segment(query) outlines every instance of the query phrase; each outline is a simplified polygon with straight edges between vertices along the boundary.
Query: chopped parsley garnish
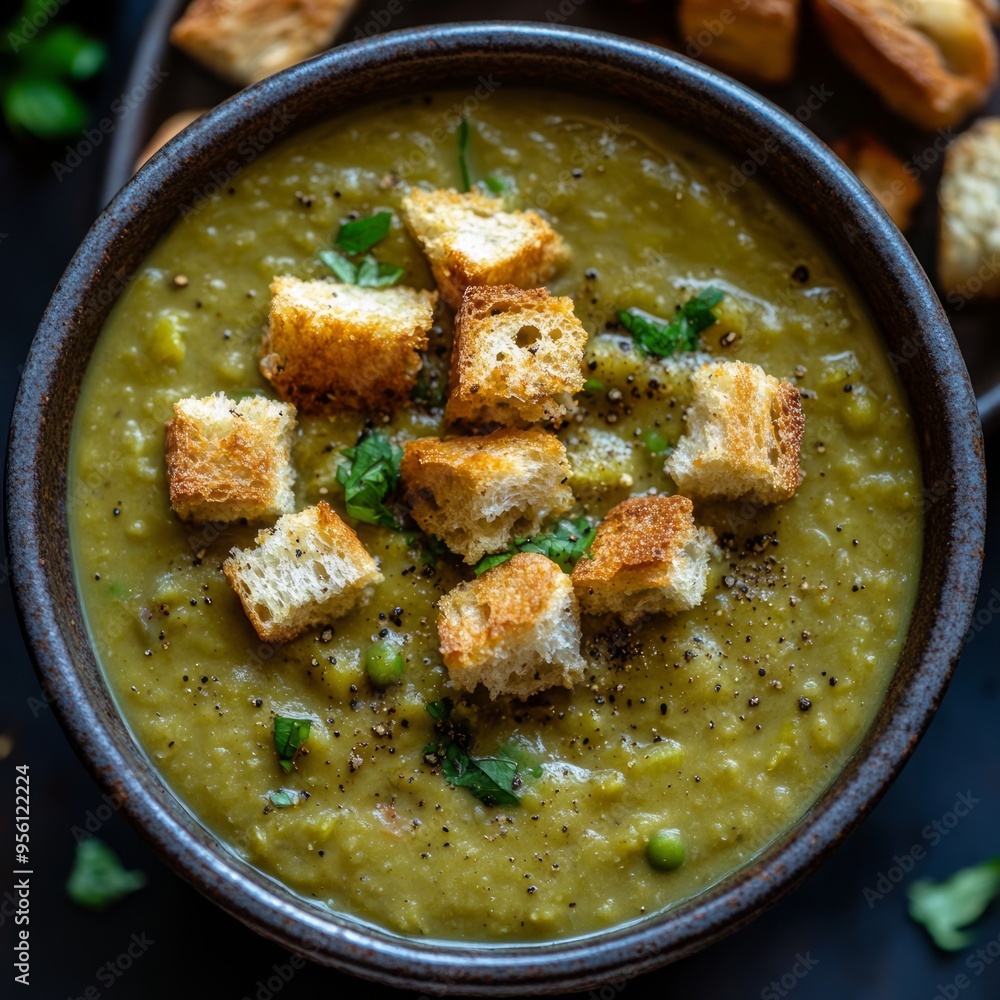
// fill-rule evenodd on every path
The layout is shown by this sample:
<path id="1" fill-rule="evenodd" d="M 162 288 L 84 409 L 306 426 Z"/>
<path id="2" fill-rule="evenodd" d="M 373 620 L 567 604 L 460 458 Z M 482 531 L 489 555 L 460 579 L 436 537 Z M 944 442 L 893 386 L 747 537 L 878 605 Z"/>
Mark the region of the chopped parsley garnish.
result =
<path id="1" fill-rule="evenodd" d="M 422 563 L 429 566 L 434 566 L 440 558 L 450 555 L 450 551 L 446 545 L 434 536 L 411 532 L 406 535 L 406 541 L 410 548 L 419 553 L 419 557 Z"/>
<path id="2" fill-rule="evenodd" d="M 354 448 L 346 449 L 343 453 L 348 460 L 337 468 L 337 482 L 344 486 L 347 511 L 352 517 L 365 522 L 399 530 L 400 526 L 395 514 L 385 503 L 396 491 L 399 483 L 399 469 L 403 450 L 378 431 L 372 431 L 362 437 Z"/>
<path id="3" fill-rule="evenodd" d="M 282 788 L 268 793 L 268 798 L 272 806 L 279 809 L 295 807 L 299 802 L 308 797 L 304 792 Z"/>
<path id="4" fill-rule="evenodd" d="M 596 535 L 596 530 L 583 517 L 560 521 L 551 531 L 527 538 L 516 538 L 504 552 L 484 556 L 473 569 L 477 577 L 487 570 L 501 564 L 520 552 L 534 552 L 543 554 L 558 564 L 564 571 L 569 572 L 578 560 L 585 555 Z"/>
<path id="5" fill-rule="evenodd" d="M 583 391 L 588 394 L 604 390 L 606 388 L 606 384 L 602 380 L 594 378 L 589 378 L 584 382 Z"/>
<path id="6" fill-rule="evenodd" d="M 458 156 L 462 182 L 462 191 L 467 192 L 471 190 L 473 185 L 470 161 L 470 127 L 468 117 L 463 117 L 458 130 Z M 509 190 L 512 186 L 511 182 L 504 178 L 495 175 L 491 175 L 475 183 L 488 190 L 495 195 L 500 195 Z"/>
<path id="7" fill-rule="evenodd" d="M 709 286 L 682 306 L 672 320 L 665 321 L 635 308 L 618 312 L 618 320 L 630 333 L 637 348 L 641 353 L 658 357 L 667 357 L 682 350 L 693 351 L 698 349 L 698 335 L 717 321 L 712 309 L 722 301 L 723 292 L 713 286 Z"/>
<path id="8" fill-rule="evenodd" d="M 326 264 L 341 282 L 366 287 L 386 287 L 394 285 L 406 273 L 403 268 L 393 264 L 380 262 L 368 251 L 388 234 L 393 216 L 390 212 L 380 212 L 366 218 L 355 220 L 342 224 L 334 244 L 335 250 L 323 250 L 318 253 L 319 260 Z M 354 262 L 349 257 L 364 254 L 360 262 Z"/>
<path id="9" fill-rule="evenodd" d="M 127 871 L 114 851 L 97 838 L 88 838 L 78 842 L 73 868 L 66 885 L 67 893 L 74 902 L 81 906 L 92 910 L 101 911 L 117 901 L 146 885 L 146 876 L 140 871 Z"/>
<path id="10" fill-rule="evenodd" d="M 917 880 L 908 890 L 909 912 L 912 919 L 923 925 L 938 947 L 949 952 L 968 948 L 975 940 L 974 934 L 960 930 L 978 920 L 1000 890 L 1000 856 L 977 865 L 960 870 L 944 881 Z"/>
<path id="11" fill-rule="evenodd" d="M 516 805 L 520 802 L 515 792 L 522 784 L 522 772 L 516 759 L 502 754 L 480 758 L 473 757 L 467 752 L 473 740 L 466 720 L 457 720 L 452 717 L 453 703 L 450 698 L 426 704 L 427 711 L 434 721 L 436 741 L 425 746 L 423 753 L 424 761 L 437 769 L 451 785 L 465 788 L 486 805 Z"/>
<path id="12" fill-rule="evenodd" d="M 418 378 L 411 393 L 411 400 L 432 407 L 442 407 L 446 400 L 446 392 L 444 386 L 422 374 Z"/>
<path id="13" fill-rule="evenodd" d="M 310 737 L 310 720 L 297 719 L 275 716 L 274 721 L 274 743 L 278 754 L 279 762 L 285 772 L 291 772 L 294 766 L 294 761 L 304 742 Z"/>

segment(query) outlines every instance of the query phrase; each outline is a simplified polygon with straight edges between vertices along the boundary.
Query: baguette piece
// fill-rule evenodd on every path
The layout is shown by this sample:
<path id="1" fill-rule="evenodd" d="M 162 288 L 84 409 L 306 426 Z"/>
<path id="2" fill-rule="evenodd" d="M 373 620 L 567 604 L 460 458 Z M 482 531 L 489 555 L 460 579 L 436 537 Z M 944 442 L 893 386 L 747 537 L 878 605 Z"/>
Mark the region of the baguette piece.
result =
<path id="1" fill-rule="evenodd" d="M 801 480 L 799 457 L 804 425 L 800 395 L 795 386 L 767 374 L 758 366 L 736 360 L 706 363 L 693 375 L 694 402 L 687 414 L 687 428 L 674 451 L 668 456 L 664 468 L 684 495 L 699 499 L 734 499 L 743 497 L 760 504 L 776 503 L 793 497 Z"/>
<path id="2" fill-rule="evenodd" d="M 453 308 L 459 308 L 465 289 L 471 285 L 511 284 L 524 288 L 533 288 L 543 285 L 555 274 L 568 255 L 564 242 L 547 221 L 534 211 L 503 211 L 503 200 L 475 191 L 464 193 L 443 189 L 429 191 L 414 187 L 402 202 L 403 218 L 413 237 L 420 243 L 429 262 L 442 297 Z"/>
<path id="3" fill-rule="evenodd" d="M 422 363 L 418 352 L 427 346 L 437 294 L 404 287 L 368 288 L 322 280 L 305 281 L 288 276 L 273 278 L 269 326 L 263 335 L 260 370 L 283 398 L 291 400 L 303 412 L 327 414 L 347 410 L 390 412 L 408 401 Z"/>
<path id="4" fill-rule="evenodd" d="M 858 130 L 832 143 L 832 148 L 876 198 L 902 232 L 910 226 L 912 212 L 922 199 L 924 192 L 923 186 L 915 176 L 915 172 L 869 131 Z"/>
<path id="5" fill-rule="evenodd" d="M 521 553 L 491 569 L 472 582 L 461 583 L 439 601 L 438 629 L 442 656 L 456 689 L 472 692 L 480 682 L 488 689 L 492 700 L 503 694 L 525 698 L 554 685 L 569 688 L 582 679 L 586 663 L 580 653 L 581 635 L 580 614 L 571 579 L 552 561 L 539 553 Z"/>
<path id="6" fill-rule="evenodd" d="M 697 526 L 694 520 L 692 503 L 687 497 L 657 495 L 630 498 L 612 508 L 600 525 L 590 550 L 590 557 L 578 559 L 571 577 L 582 610 L 590 614 L 616 613 L 629 625 L 649 613 L 673 614 L 701 604 L 706 586 L 710 559 L 715 550 L 715 536 L 711 529 Z"/>
<path id="7" fill-rule="evenodd" d="M 732 0 L 681 0 L 678 11 L 679 26 L 685 42 L 684 52 L 738 76 L 771 83 L 786 82 L 794 70 L 800 11 L 800 0 L 742 0 L 734 10 Z"/>
<path id="8" fill-rule="evenodd" d="M 194 0 L 171 29 L 171 41 L 188 54 L 222 77 L 240 86 L 247 86 L 329 48 L 340 29 L 357 5 L 356 0 Z"/>
<path id="9" fill-rule="evenodd" d="M 536 430 L 498 430 L 481 437 L 422 438 L 406 443 L 400 469 L 406 501 L 418 525 L 473 565 L 485 554 L 504 550 L 513 538 L 535 535 L 545 517 L 568 510 L 574 501 L 568 482 L 571 472 L 564 445 L 552 433 Z"/>
<path id="10" fill-rule="evenodd" d="M 997 45 L 984 10 L 973 0 L 814 0 L 814 9 L 821 28 L 834 52 L 895 111 L 928 131 L 957 124 L 985 102 L 997 79 Z"/>
<path id="11" fill-rule="evenodd" d="M 572 395 L 584 388 L 583 356 L 588 334 L 575 314 L 571 297 L 551 297 L 546 289 L 523 290 L 514 285 L 467 287 L 456 319 L 454 347 L 451 364 L 451 386 L 445 412 L 446 420 L 471 425 L 494 425 L 524 427 L 546 420 L 559 427 L 576 408 Z"/>
<path id="12" fill-rule="evenodd" d="M 941 287 L 951 293 L 970 297 L 993 298 L 1000 296 L 1000 281 L 984 280 L 981 271 L 1000 251 L 1000 118 L 982 118 L 953 142 L 946 153 L 939 195 L 940 206 L 938 264 Z M 993 277 L 996 268 L 990 265 L 987 276 Z"/>
<path id="13" fill-rule="evenodd" d="M 269 520 L 294 510 L 293 486 L 295 475 L 290 457 L 297 412 L 293 405 L 253 396 L 235 402 L 220 392 L 203 398 L 190 397 L 174 402 L 174 418 L 166 424 L 166 462 L 171 507 L 182 519 L 194 522 L 211 521 L 225 523 L 246 519 L 249 523 Z"/>
<path id="14" fill-rule="evenodd" d="M 362 545 L 357 536 L 324 501 L 297 513 L 282 516 L 271 529 L 262 529 L 256 536 L 254 549 L 233 548 L 223 564 L 224 574 L 239 597 L 247 615 L 261 639 L 270 642 L 290 640 L 312 626 L 323 624 L 346 614 L 370 598 L 374 586 L 384 579 L 373 558 Z"/>

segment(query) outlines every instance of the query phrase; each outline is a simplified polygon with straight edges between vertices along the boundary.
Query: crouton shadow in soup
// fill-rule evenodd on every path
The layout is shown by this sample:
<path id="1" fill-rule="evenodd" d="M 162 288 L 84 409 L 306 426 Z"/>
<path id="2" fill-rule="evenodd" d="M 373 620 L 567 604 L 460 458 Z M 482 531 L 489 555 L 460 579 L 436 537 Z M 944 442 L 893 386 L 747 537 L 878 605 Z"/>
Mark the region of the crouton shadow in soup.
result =
<path id="1" fill-rule="evenodd" d="M 905 397 L 859 295 L 810 232 L 754 178 L 735 190 L 727 157 L 627 105 L 505 87 L 460 127 L 449 111 L 460 95 L 443 92 L 366 107 L 286 140 L 184 216 L 156 247 L 110 315 L 87 372 L 73 430 L 69 515 L 80 590 L 100 664 L 135 737 L 176 795 L 234 852 L 315 902 L 402 933 L 474 940 L 553 940 L 626 922 L 702 892 L 791 826 L 834 780 L 876 713 L 907 630 L 921 563 L 921 469 Z"/>

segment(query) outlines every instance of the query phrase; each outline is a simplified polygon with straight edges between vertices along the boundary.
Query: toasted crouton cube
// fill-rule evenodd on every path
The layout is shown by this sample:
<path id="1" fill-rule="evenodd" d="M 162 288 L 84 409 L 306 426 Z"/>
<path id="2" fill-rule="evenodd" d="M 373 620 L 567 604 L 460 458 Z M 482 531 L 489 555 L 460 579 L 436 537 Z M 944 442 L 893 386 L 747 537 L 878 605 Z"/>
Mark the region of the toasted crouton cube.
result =
<path id="1" fill-rule="evenodd" d="M 702 602 L 716 536 L 711 530 L 694 524 L 692 501 L 682 496 L 658 496 L 631 497 L 612 508 L 600 525 L 590 551 L 590 558 L 582 558 L 577 562 L 572 575 L 574 588 L 583 610 L 591 614 L 616 613 L 628 624 L 650 613 L 672 614 L 695 607 Z"/>
<path id="2" fill-rule="evenodd" d="M 988 299 L 1000 296 L 1000 280 L 982 280 L 981 271 L 984 261 L 992 261 L 1000 250 L 1000 117 L 980 119 L 953 141 L 945 156 L 944 169 L 939 190 L 940 220 L 938 261 L 940 282 L 943 290 L 965 297 L 973 296 Z"/>
<path id="3" fill-rule="evenodd" d="M 171 506 L 182 519 L 197 522 L 233 522 L 244 518 L 250 522 L 269 520 L 294 510 L 293 483 L 295 477 L 290 455 L 297 411 L 293 405 L 257 397 L 233 401 L 220 392 L 206 397 L 181 399 L 174 404 L 174 418 L 166 424 L 166 463 Z"/>
<path id="4" fill-rule="evenodd" d="M 303 412 L 326 413 L 350 410 L 389 412 L 407 401 L 422 363 L 418 351 L 427 346 L 437 294 L 403 287 L 367 288 L 321 280 L 305 281 L 292 277 L 276 277 L 270 287 L 272 296 L 269 327 L 263 336 L 261 371 L 283 398 L 293 401 Z"/>
<path id="5" fill-rule="evenodd" d="M 912 212 L 923 197 L 923 186 L 903 161 L 877 138 L 867 131 L 859 130 L 833 143 L 832 148 L 878 200 L 900 230 L 904 231 L 909 227 Z"/>
<path id="6" fill-rule="evenodd" d="M 453 190 L 427 191 L 415 187 L 403 200 L 403 216 L 408 229 L 424 250 L 443 298 L 452 307 L 459 308 L 465 289 L 471 285 L 511 284 L 524 288 L 533 288 L 543 285 L 555 274 L 568 254 L 563 240 L 539 214 L 533 211 L 503 211 L 503 200 L 474 191 L 461 194 Z"/>
<path id="7" fill-rule="evenodd" d="M 580 653 L 581 635 L 580 614 L 571 579 L 553 561 L 537 553 L 520 553 L 471 582 L 460 584 L 440 600 L 438 622 L 441 653 L 452 683 L 460 690 L 472 691 L 482 682 L 493 699 L 502 694 L 523 698 L 557 685 L 569 688 L 582 679 L 585 663 Z"/>
<path id="8" fill-rule="evenodd" d="M 357 5 L 357 0 L 207 0 L 194 0 L 171 30 L 171 42 L 221 76 L 241 86 L 249 85 L 320 52 L 329 47 L 340 28 Z"/>
<path id="9" fill-rule="evenodd" d="M 513 285 L 468 287 L 456 318 L 455 341 L 451 364 L 450 391 L 445 412 L 447 420 L 472 425 L 526 426 L 547 420 L 558 427 L 575 408 L 573 395 L 584 387 L 583 354 L 588 334 L 575 315 L 571 297 L 551 297 L 546 289 L 523 290 Z"/>
<path id="10" fill-rule="evenodd" d="M 678 20 L 688 54 L 695 55 L 710 64 L 739 76 L 761 81 L 776 83 L 787 81 L 793 73 L 800 15 L 800 0 L 742 0 L 735 12 L 730 0 L 682 0 L 678 10 Z"/>
<path id="11" fill-rule="evenodd" d="M 793 497 L 801 480 L 799 457 L 804 425 L 800 394 L 795 386 L 766 374 L 759 366 L 737 361 L 725 361 L 703 364 L 693 377 L 694 403 L 687 415 L 687 431 L 664 465 L 682 493 L 695 499 L 744 498 L 759 504 L 776 503 Z"/>
<path id="12" fill-rule="evenodd" d="M 312 626 L 323 624 L 348 613 L 371 596 L 372 589 L 384 579 L 375 562 L 356 535 L 326 503 L 321 502 L 298 513 L 282 516 L 272 528 L 261 530 L 256 536 L 254 549 L 233 548 L 223 565 L 225 575 L 240 599 L 247 615 L 261 639 L 268 641 L 288 641 Z"/>
<path id="13" fill-rule="evenodd" d="M 501 551 L 513 538 L 534 535 L 546 516 L 568 510 L 574 502 L 568 480 L 571 472 L 563 444 L 553 434 L 537 430 L 498 430 L 481 437 L 423 438 L 406 443 L 400 469 L 406 500 L 418 525 L 426 532 L 439 538 L 453 551 L 461 554 L 470 565 L 486 554 Z"/>

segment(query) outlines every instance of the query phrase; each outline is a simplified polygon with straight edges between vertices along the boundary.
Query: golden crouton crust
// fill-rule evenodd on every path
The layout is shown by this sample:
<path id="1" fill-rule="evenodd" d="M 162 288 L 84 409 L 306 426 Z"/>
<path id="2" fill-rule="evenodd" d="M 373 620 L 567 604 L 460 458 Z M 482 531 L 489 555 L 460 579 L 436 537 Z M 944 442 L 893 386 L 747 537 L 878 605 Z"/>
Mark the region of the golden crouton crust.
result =
<path id="1" fill-rule="evenodd" d="M 743 0 L 735 11 L 731 0 L 681 0 L 678 12 L 679 27 L 686 43 L 697 48 L 697 55 L 706 62 L 736 75 L 773 83 L 788 81 L 793 72 L 800 14 L 800 0 Z M 722 26 L 709 45 L 702 45 L 698 40 L 709 23 Z"/>
<path id="2" fill-rule="evenodd" d="M 551 296 L 545 288 L 527 290 L 508 284 L 492 286 L 471 286 L 466 289 L 455 323 L 455 342 L 451 360 L 450 389 L 445 413 L 447 421 L 475 425 L 527 426 L 546 420 L 558 427 L 575 408 L 572 396 L 584 388 L 583 357 L 588 334 L 576 315 L 572 298 Z M 529 327 L 538 332 L 532 343 L 520 346 L 520 331 Z"/>
<path id="3" fill-rule="evenodd" d="M 910 225 L 912 211 L 920 202 L 924 193 L 923 185 L 913 175 L 901 159 L 867 130 L 858 130 L 832 143 L 832 147 L 837 154 L 871 192 L 890 216 L 899 229 L 905 231 Z"/>
<path id="4" fill-rule="evenodd" d="M 997 46 L 984 11 L 971 0 L 951 0 L 931 11 L 926 0 L 912 0 L 906 5 L 891 0 L 816 0 L 814 7 L 818 21 L 832 48 L 857 75 L 877 91 L 889 107 L 927 130 L 956 124 L 983 104 L 997 79 Z"/>
<path id="5" fill-rule="evenodd" d="M 578 559 L 571 578 L 578 591 L 594 583 L 615 580 L 624 589 L 661 586 L 669 576 L 670 559 L 673 553 L 687 542 L 695 531 L 692 501 L 685 496 L 638 496 L 624 500 L 609 511 L 599 526 L 588 556 Z"/>
<path id="6" fill-rule="evenodd" d="M 415 187 L 403 200 L 404 220 L 413 237 L 422 245 L 443 299 L 454 308 L 459 308 L 465 289 L 471 285 L 513 284 L 523 288 L 534 288 L 545 284 L 565 261 L 568 251 L 562 238 L 543 217 L 533 211 L 504 212 L 502 200 L 477 191 L 459 193 L 453 190 L 425 191 Z"/>
<path id="7" fill-rule="evenodd" d="M 290 452 L 282 441 L 282 426 L 296 418 L 295 406 L 267 401 L 267 408 L 253 399 L 229 402 L 234 420 L 231 432 L 223 437 L 210 436 L 204 424 L 189 411 L 190 398 L 174 403 L 174 418 L 166 424 L 166 460 L 170 505 L 182 519 L 194 521 L 233 521 L 245 518 L 252 521 L 286 512 L 278 500 L 290 477 Z"/>
<path id="8" fill-rule="evenodd" d="M 552 591 L 564 586 L 568 578 L 553 561 L 538 553 L 519 553 L 512 558 L 488 571 L 473 581 L 461 584 L 453 591 L 441 598 L 439 605 L 438 626 L 441 654 L 451 677 L 461 687 L 460 671 L 479 667 L 485 653 L 501 639 L 508 639 L 533 628 L 552 600 Z M 481 616 L 460 613 L 456 607 L 456 590 L 465 591 L 472 588 L 478 609 L 485 609 Z"/>
<path id="9" fill-rule="evenodd" d="M 274 527 L 260 530 L 254 540 L 255 547 L 263 546 L 275 531 L 308 533 L 329 549 L 334 550 L 357 569 L 359 576 L 352 586 L 356 601 L 361 599 L 368 588 L 384 579 L 373 558 L 364 547 L 353 530 L 323 500 L 315 505 L 295 514 L 284 515 Z M 323 616 L 305 620 L 294 627 L 284 626 L 273 620 L 265 620 L 258 614 L 253 594 L 243 579 L 240 562 L 255 550 L 232 549 L 232 555 L 223 562 L 223 573 L 239 597 L 249 620 L 262 640 L 270 642 L 287 641 L 294 638 L 307 628 L 323 621 Z"/>
<path id="10" fill-rule="evenodd" d="M 242 86 L 248 85 L 295 64 L 329 47 L 339 29 L 356 6 L 356 0 L 194 0 L 173 27 L 170 41 L 218 74 Z"/>
<path id="11" fill-rule="evenodd" d="M 302 412 L 327 414 L 346 410 L 390 412 L 408 401 L 422 363 L 418 351 L 426 347 L 437 293 L 403 288 L 365 289 L 323 281 L 304 282 L 292 277 L 276 277 L 270 287 L 272 296 L 269 327 L 263 336 L 261 371 L 283 398 L 292 400 Z M 351 305 L 365 299 L 371 306 L 364 314 Z"/>

